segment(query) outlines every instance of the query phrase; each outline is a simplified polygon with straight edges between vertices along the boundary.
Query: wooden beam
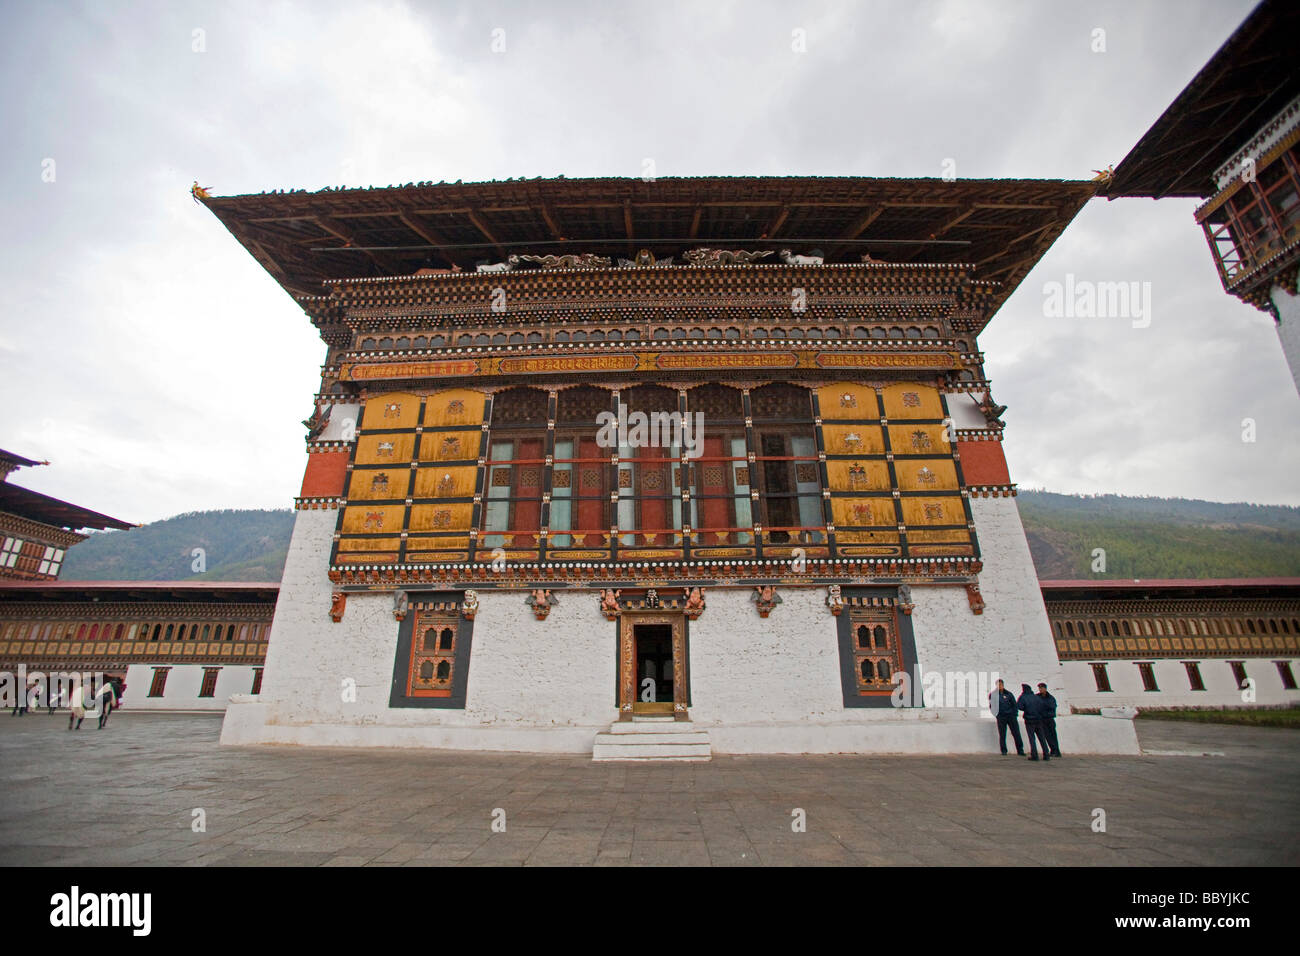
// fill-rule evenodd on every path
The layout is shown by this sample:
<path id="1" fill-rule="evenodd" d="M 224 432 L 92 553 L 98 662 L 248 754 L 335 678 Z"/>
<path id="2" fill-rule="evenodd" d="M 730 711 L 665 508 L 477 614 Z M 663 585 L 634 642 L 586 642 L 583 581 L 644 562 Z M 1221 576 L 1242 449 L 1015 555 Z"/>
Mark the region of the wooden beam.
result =
<path id="1" fill-rule="evenodd" d="M 565 239 L 547 204 L 541 202 L 539 209 L 544 220 L 551 232 L 553 238 L 560 241 Z"/>
<path id="2" fill-rule="evenodd" d="M 346 246 L 361 247 L 365 244 L 359 241 L 340 224 L 334 221 L 331 217 L 323 215 L 313 216 L 313 221 L 322 229 L 344 242 Z M 366 250 L 365 254 L 385 273 L 390 275 L 403 274 L 404 270 L 391 259 L 381 256 L 374 251 Z"/>
<path id="3" fill-rule="evenodd" d="M 689 234 L 689 238 L 693 240 L 697 237 L 703 210 L 703 206 L 696 206 Z"/>
<path id="4" fill-rule="evenodd" d="M 449 245 L 446 240 L 424 226 L 418 223 L 404 213 L 399 212 L 390 214 L 396 216 L 404 225 L 430 245 L 435 246 Z"/>
<path id="5" fill-rule="evenodd" d="M 972 205 L 967 207 L 962 211 L 955 215 L 950 217 L 940 226 L 928 236 L 932 239 L 937 239 L 969 217 L 979 210 L 980 208 Z"/>
<path id="6" fill-rule="evenodd" d="M 847 240 L 857 239 L 887 208 L 887 204 L 879 204 L 869 209 L 865 214 L 861 216 L 844 232 L 840 238 Z"/>
<path id="7" fill-rule="evenodd" d="M 777 216 L 766 228 L 760 236 L 760 239 L 774 238 L 776 234 L 784 224 L 790 215 L 790 207 L 784 204 Z"/>
<path id="8" fill-rule="evenodd" d="M 499 241 L 493 234 L 477 213 L 473 210 L 467 210 L 465 214 L 478 231 L 491 243 L 496 250 L 498 254 L 504 258 L 506 254 Z"/>
<path id="9" fill-rule="evenodd" d="M 631 200 L 625 200 L 623 205 L 625 230 L 629 248 L 631 250 L 634 243 L 634 232 L 631 207 Z"/>

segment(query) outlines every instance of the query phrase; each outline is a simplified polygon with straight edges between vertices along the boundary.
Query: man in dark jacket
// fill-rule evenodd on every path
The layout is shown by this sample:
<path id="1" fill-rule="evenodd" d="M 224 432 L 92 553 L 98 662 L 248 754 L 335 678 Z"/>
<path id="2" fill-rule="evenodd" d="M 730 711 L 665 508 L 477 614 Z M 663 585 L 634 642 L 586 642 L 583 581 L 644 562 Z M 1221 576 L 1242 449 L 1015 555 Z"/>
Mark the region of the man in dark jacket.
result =
<path id="1" fill-rule="evenodd" d="M 1029 761 L 1039 760 L 1036 742 L 1041 742 L 1045 761 L 1050 760 L 1050 751 L 1042 727 L 1042 718 L 1046 711 L 1045 703 L 1031 689 L 1029 685 L 1022 683 L 1022 692 L 1018 700 L 1018 708 L 1024 715 L 1024 721 L 1030 749 Z"/>
<path id="2" fill-rule="evenodd" d="M 1014 695 L 1006 689 L 1003 681 L 999 679 L 996 683 L 996 689 L 990 696 L 990 708 L 994 711 L 997 721 L 1000 748 L 1002 756 L 1008 754 L 1006 738 L 1009 728 L 1019 756 L 1025 755 L 1023 742 L 1019 731 L 1017 703 Z"/>
<path id="3" fill-rule="evenodd" d="M 1037 695 L 1043 703 L 1045 712 L 1041 724 L 1046 743 L 1045 750 L 1046 754 L 1046 746 L 1050 746 L 1050 757 L 1061 757 L 1055 722 L 1057 706 L 1056 700 L 1049 692 L 1045 683 L 1039 682 Z"/>

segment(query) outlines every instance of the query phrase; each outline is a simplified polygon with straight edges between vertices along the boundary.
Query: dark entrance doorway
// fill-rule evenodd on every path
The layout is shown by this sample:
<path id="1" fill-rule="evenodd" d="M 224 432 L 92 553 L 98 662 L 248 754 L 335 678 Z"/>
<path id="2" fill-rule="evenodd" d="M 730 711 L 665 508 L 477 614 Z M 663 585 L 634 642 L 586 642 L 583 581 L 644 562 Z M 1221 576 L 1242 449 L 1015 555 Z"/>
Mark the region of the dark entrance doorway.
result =
<path id="1" fill-rule="evenodd" d="M 672 641 L 672 626 L 665 624 L 637 624 L 634 628 L 636 675 L 636 687 L 633 711 L 637 713 L 657 713 L 672 714 L 674 698 L 674 665 Z"/>

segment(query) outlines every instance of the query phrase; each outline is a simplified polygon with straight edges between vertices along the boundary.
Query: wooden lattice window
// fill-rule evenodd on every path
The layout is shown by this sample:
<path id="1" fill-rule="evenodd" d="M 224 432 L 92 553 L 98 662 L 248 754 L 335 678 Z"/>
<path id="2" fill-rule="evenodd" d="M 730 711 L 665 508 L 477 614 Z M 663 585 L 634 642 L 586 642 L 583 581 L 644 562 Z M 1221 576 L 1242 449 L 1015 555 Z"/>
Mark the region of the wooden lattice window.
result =
<path id="1" fill-rule="evenodd" d="M 148 696 L 152 698 L 159 698 L 164 696 L 167 676 L 170 668 L 164 667 L 155 667 L 154 670 Z"/>
<path id="2" fill-rule="evenodd" d="M 203 698 L 214 698 L 217 679 L 220 668 L 216 667 L 209 668 L 205 667 L 201 686 L 198 697 Z"/>
<path id="3" fill-rule="evenodd" d="M 1194 661 L 1184 661 L 1183 663 L 1188 677 L 1190 690 L 1195 691 L 1204 691 L 1205 687 L 1199 667 L 1199 663 Z"/>
<path id="4" fill-rule="evenodd" d="M 893 691 L 893 675 L 902 668 L 897 626 L 893 612 L 886 609 L 873 609 L 856 613 L 851 617 L 850 628 L 854 658 L 855 681 L 860 694 Z"/>
<path id="5" fill-rule="evenodd" d="M 1111 687 L 1107 672 L 1107 668 L 1105 663 L 1092 663 L 1091 667 L 1098 692 L 1111 692 Z"/>
<path id="6" fill-rule="evenodd" d="M 1236 685 L 1239 689 L 1244 689 L 1247 685 L 1248 678 L 1243 661 L 1229 661 L 1230 665 Z"/>
<path id="7" fill-rule="evenodd" d="M 263 675 L 263 668 L 254 668 L 254 673 L 252 687 L 250 693 L 254 695 L 259 695 L 261 690 Z"/>
<path id="8" fill-rule="evenodd" d="M 1297 690 L 1297 683 L 1289 661 L 1282 660 L 1274 662 L 1278 670 L 1284 689 L 1289 690 Z"/>
<path id="9" fill-rule="evenodd" d="M 459 619 L 454 613 L 417 611 L 415 620 L 406 693 L 410 697 L 451 697 Z"/>
<path id="10" fill-rule="evenodd" d="M 1147 662 L 1139 662 L 1137 665 L 1143 685 L 1144 691 L 1150 692 L 1154 692 L 1159 690 L 1154 673 L 1153 667 L 1153 663 Z"/>

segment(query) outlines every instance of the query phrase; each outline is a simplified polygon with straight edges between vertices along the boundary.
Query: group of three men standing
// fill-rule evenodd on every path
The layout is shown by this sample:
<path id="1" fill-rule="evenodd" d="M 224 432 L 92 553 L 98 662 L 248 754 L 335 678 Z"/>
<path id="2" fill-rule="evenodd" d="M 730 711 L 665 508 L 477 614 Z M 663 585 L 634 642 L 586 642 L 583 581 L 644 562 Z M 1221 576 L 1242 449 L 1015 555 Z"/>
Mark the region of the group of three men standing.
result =
<path id="1" fill-rule="evenodd" d="M 1017 755 L 1025 756 L 1025 752 L 1018 725 L 1018 714 L 1023 713 L 1026 733 L 1029 741 L 1030 753 L 1028 760 L 1039 760 L 1037 743 L 1041 742 L 1044 762 L 1061 755 L 1055 727 L 1056 699 L 1048 692 L 1046 683 L 1039 682 L 1037 694 L 1033 692 L 1028 684 L 1022 684 L 1022 693 L 1018 699 L 1007 689 L 1000 678 L 996 684 L 996 689 L 990 696 L 991 708 L 995 702 L 1001 754 L 1008 755 L 1006 736 L 1009 729 L 1016 746 Z"/>

